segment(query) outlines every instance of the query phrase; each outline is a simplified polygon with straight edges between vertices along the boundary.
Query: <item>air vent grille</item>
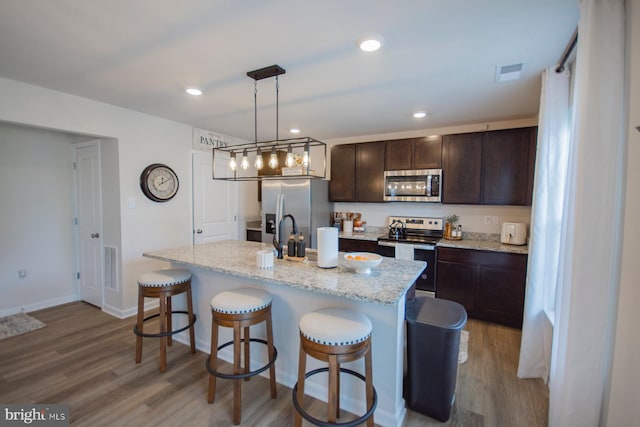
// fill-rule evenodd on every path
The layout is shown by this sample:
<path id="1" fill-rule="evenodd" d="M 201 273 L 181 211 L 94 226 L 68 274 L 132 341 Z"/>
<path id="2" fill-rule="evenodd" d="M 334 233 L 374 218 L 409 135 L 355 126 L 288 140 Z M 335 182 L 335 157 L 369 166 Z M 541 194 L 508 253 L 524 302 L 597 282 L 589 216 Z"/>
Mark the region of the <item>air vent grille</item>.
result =
<path id="1" fill-rule="evenodd" d="M 501 83 L 510 82 L 519 79 L 521 75 L 523 67 L 523 63 L 515 63 L 517 64 L 501 65 L 497 65 L 496 70 L 495 83 Z"/>
<path id="2" fill-rule="evenodd" d="M 117 247 L 111 246 L 104 246 L 104 285 L 106 289 L 110 289 L 118 292 L 118 266 Z"/>

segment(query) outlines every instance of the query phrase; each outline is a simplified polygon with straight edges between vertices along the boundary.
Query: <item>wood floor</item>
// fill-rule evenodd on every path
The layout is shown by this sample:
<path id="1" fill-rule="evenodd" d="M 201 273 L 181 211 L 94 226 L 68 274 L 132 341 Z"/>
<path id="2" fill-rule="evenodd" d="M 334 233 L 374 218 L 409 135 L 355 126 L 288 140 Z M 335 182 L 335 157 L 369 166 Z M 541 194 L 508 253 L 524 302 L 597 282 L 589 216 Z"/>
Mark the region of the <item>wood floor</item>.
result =
<path id="1" fill-rule="evenodd" d="M 231 426 L 232 386 L 230 381 L 219 380 L 215 403 L 210 405 L 206 402 L 207 382 L 204 353 L 191 354 L 187 346 L 175 342 L 168 352 L 168 371 L 162 375 L 158 369 L 158 344 L 156 339 L 145 339 L 142 364 L 134 363 L 135 339 L 132 329 L 134 318 L 122 320 L 116 319 L 85 303 L 78 302 L 30 313 L 48 325 L 44 328 L 19 336 L 0 341 L 0 403 L 62 403 L 70 405 L 72 426 Z M 469 319 L 466 328 L 470 333 L 468 362 L 459 366 L 456 399 L 451 419 L 445 424 L 409 410 L 404 426 L 547 426 L 548 396 L 547 388 L 541 380 L 523 380 L 516 377 L 520 331 Z M 288 426 L 293 424 L 293 411 L 290 388 L 278 385 L 278 400 L 270 400 L 268 379 L 257 377 L 243 384 L 243 426 Z M 306 404 L 321 415 L 324 403 L 310 400 Z"/>

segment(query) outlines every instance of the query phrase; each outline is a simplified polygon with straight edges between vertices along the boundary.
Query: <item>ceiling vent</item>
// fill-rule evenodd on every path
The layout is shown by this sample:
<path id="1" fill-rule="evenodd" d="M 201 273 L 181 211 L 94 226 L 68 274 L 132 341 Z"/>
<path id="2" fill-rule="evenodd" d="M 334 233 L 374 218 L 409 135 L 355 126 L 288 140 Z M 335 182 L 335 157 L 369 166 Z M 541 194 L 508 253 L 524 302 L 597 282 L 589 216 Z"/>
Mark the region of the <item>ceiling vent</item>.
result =
<path id="1" fill-rule="evenodd" d="M 523 63 L 516 63 L 518 64 L 502 65 L 497 65 L 496 70 L 495 83 L 503 83 L 510 82 L 516 80 L 520 78 L 523 66 Z"/>

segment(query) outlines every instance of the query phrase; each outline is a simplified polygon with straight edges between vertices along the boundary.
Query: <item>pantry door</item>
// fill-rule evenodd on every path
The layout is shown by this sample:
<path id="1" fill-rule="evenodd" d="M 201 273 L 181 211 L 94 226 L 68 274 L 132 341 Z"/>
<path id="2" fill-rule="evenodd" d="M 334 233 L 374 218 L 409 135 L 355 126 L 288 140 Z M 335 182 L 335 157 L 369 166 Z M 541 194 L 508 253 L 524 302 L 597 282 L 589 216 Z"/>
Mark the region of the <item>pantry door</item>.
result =
<path id="1" fill-rule="evenodd" d="M 234 181 L 212 180 L 212 152 L 194 152 L 192 160 L 193 180 L 193 244 L 232 239 L 237 239 L 237 185 Z M 224 160 L 216 160 L 220 163 L 216 167 L 223 168 L 228 166 Z"/>

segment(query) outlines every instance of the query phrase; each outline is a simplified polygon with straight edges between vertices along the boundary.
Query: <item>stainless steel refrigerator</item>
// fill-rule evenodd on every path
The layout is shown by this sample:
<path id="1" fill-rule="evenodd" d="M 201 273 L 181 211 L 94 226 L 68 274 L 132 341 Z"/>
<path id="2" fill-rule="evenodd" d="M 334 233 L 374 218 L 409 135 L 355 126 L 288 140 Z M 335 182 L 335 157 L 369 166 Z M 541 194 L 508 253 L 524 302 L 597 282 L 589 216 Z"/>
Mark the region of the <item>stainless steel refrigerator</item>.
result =
<path id="1" fill-rule="evenodd" d="M 329 226 L 331 217 L 332 205 L 328 199 L 328 180 L 318 179 L 265 180 L 262 183 L 262 241 L 266 243 L 272 242 L 281 218 L 286 214 L 290 214 L 295 218 L 298 229 L 304 236 L 307 248 L 317 248 L 317 228 Z M 285 245 L 292 230 L 292 223 L 288 218 L 283 225 L 282 237 Z"/>

